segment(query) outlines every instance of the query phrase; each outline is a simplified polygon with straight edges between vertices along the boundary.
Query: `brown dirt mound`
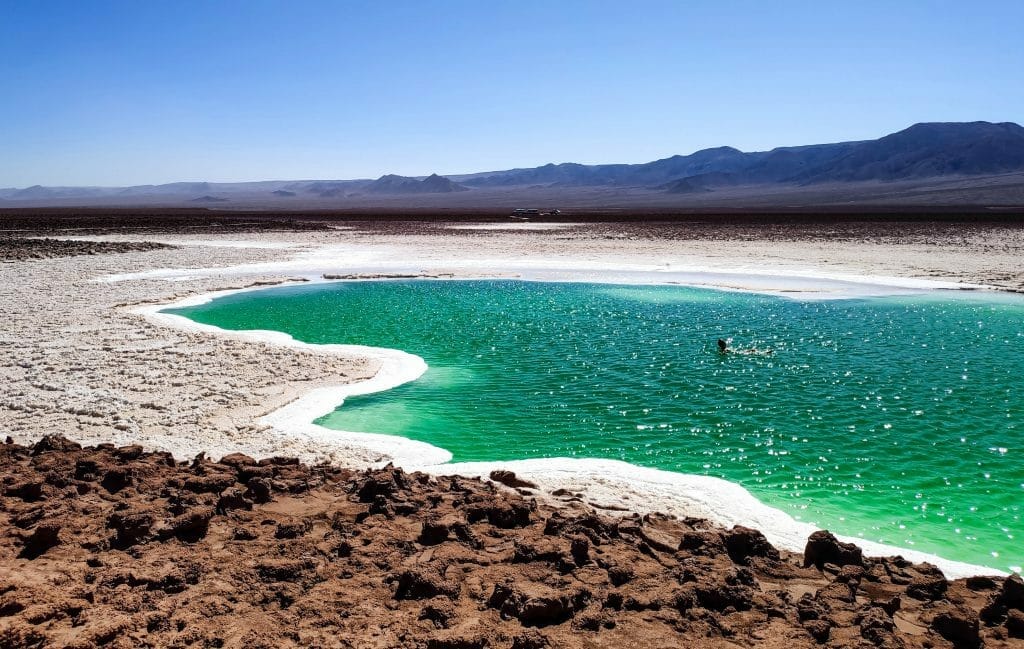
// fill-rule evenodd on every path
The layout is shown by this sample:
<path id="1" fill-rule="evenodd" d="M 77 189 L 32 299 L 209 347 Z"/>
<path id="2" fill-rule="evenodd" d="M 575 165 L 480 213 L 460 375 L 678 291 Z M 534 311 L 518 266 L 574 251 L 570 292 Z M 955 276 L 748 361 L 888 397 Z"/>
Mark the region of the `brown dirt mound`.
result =
<path id="1" fill-rule="evenodd" d="M 239 455 L 180 464 L 164 453 L 145 453 L 139 446 L 83 448 L 61 437 L 47 437 L 32 447 L 0 444 L 0 647 L 346 647 L 475 648 L 747 646 L 794 648 L 820 646 L 939 647 L 1020 646 L 1024 584 L 1019 579 L 977 578 L 948 582 L 936 568 L 895 558 L 869 559 L 823 532 L 811 537 L 808 559 L 773 548 L 756 529 L 723 530 L 696 519 L 679 520 L 657 515 L 607 518 L 581 506 L 558 509 L 535 501 L 532 490 L 459 477 L 441 478 L 389 468 L 367 472 L 301 464 L 290 458 L 253 459 Z"/>

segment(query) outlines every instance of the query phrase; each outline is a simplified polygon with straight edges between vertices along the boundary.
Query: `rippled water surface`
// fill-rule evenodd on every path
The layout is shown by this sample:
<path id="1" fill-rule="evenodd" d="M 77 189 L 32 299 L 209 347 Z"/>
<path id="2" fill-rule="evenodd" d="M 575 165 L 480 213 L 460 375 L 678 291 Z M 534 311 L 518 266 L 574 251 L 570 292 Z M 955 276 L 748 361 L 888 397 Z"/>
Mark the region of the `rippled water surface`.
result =
<path id="1" fill-rule="evenodd" d="M 1024 301 L 1007 296 L 953 297 L 940 295 L 831 301 L 808 301 L 680 287 L 498 281 L 391 281 L 310 285 L 239 294 L 175 312 L 228 329 L 278 329 L 310 343 L 350 343 L 403 349 L 422 356 L 431 367 L 421 379 L 385 393 L 353 398 L 318 423 L 337 429 L 388 433 L 422 440 L 452 451 L 456 461 L 560 457 L 605 457 L 673 471 L 714 475 L 740 483 L 762 500 L 804 520 L 836 531 L 1006 570 L 1023 564 L 1021 510 L 1024 499 Z M 731 337 L 734 348 L 772 348 L 769 355 L 718 354 L 714 345 L 718 337 Z"/>

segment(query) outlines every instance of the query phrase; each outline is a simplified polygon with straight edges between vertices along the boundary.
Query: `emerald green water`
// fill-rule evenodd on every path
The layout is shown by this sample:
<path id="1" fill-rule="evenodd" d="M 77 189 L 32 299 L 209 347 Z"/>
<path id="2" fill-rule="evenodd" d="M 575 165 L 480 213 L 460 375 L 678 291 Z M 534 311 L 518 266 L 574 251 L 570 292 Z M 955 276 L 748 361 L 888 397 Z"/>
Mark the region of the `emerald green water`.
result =
<path id="1" fill-rule="evenodd" d="M 808 522 L 846 534 L 1006 570 L 1023 564 L 1021 511 L 1024 498 L 1024 377 L 1024 300 L 994 296 L 964 298 L 933 295 L 829 301 L 801 301 L 758 295 L 679 287 L 497 281 L 390 281 L 321 284 L 237 294 L 200 306 L 170 311 L 226 329 L 279 329 L 305 342 L 358 344 L 401 349 L 422 356 L 431 368 L 418 380 L 383 393 L 353 398 L 318 423 L 334 429 L 398 434 L 449 449 L 457 461 L 563 457 L 611 458 L 672 471 L 718 476 L 741 484 L 761 500 Z M 714 346 L 718 337 L 732 337 L 734 347 L 772 347 L 773 355 L 720 355 Z"/>

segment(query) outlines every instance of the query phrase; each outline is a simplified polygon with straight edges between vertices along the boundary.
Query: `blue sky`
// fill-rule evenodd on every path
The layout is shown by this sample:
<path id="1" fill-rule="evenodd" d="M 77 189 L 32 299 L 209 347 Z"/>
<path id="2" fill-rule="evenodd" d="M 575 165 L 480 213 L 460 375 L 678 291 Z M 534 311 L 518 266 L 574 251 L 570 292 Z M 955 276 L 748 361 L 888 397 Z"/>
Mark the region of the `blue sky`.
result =
<path id="1" fill-rule="evenodd" d="M 921 121 L 1024 121 L 1024 5 L 1022 1 L 759 2 L 533 1 L 212 2 L 0 0 L 0 186 L 55 185 L 121 185 L 193 180 L 230 181 L 272 179 L 376 177 L 381 174 L 457 173 L 559 162 L 641 162 L 722 144 L 753 151 L 779 146 L 877 137 Z"/>

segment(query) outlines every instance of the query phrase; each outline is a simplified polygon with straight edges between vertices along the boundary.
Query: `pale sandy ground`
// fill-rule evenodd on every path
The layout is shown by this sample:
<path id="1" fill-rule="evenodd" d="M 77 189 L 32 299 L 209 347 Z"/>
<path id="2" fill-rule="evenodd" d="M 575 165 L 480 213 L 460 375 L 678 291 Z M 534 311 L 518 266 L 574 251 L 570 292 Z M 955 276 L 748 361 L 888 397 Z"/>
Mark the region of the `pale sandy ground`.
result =
<path id="1" fill-rule="evenodd" d="M 380 361 L 262 343 L 157 325 L 135 311 L 142 305 L 168 302 L 201 293 L 299 277 L 318 278 L 323 274 L 392 273 L 566 277 L 576 279 L 616 277 L 633 281 L 684 281 L 769 291 L 806 291 L 819 296 L 884 292 L 917 285 L 920 279 L 1024 289 L 1024 231 L 1008 227 L 947 241 L 671 241 L 619 236 L 604 225 L 599 234 L 584 227 L 541 230 L 489 228 L 452 234 L 384 235 L 351 230 L 310 233 L 256 234 L 215 241 L 166 234 L 149 239 L 182 245 L 180 249 L 52 259 L 0 264 L 0 435 L 29 443 L 48 433 L 60 433 L 87 444 L 136 442 L 186 458 L 204 451 L 215 456 L 236 451 L 256 456 L 285 455 L 364 466 L 388 460 L 381 447 L 322 435 L 284 434 L 259 420 L 314 389 L 370 378 L 379 369 Z M 703 512 L 697 498 L 689 509 L 678 488 L 648 505 L 683 513 Z M 624 482 L 603 478 L 593 497 L 629 491 Z M 770 529 L 772 513 L 752 512 L 746 523 Z M 642 488 L 624 498 L 633 509 L 644 503 Z M 562 470 L 558 485 L 581 486 Z M 792 538 L 775 537 L 786 545 L 798 544 L 799 528 Z M 715 271 L 710 276 L 693 274 L 696 269 Z M 519 465 L 520 473 L 531 474 L 530 465 Z"/>

